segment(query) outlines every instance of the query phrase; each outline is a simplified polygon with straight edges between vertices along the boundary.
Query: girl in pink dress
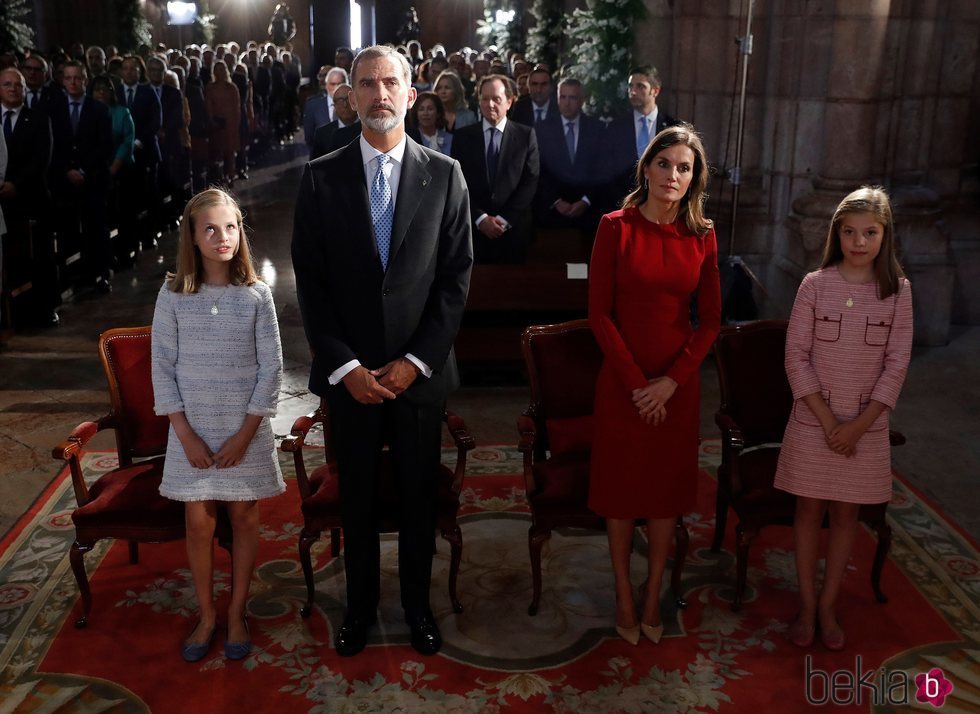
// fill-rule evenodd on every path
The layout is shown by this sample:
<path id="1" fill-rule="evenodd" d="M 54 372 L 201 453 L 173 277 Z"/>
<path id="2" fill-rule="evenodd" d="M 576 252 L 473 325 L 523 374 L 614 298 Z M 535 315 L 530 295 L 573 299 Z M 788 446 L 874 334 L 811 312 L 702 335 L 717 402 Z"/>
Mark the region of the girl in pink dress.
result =
<path id="1" fill-rule="evenodd" d="M 895 407 L 907 371 L 912 343 L 912 307 L 910 286 L 896 258 L 892 212 L 887 194 L 879 187 L 863 187 L 847 196 L 836 209 L 828 234 L 821 269 L 806 275 L 799 289 L 790 318 L 786 342 L 785 367 L 795 400 L 779 459 L 774 486 L 797 496 L 794 530 L 801 609 L 790 629 L 790 639 L 802 648 L 812 643 L 818 622 L 822 642 L 829 650 L 842 650 L 846 639 L 836 616 L 835 605 L 856 530 L 860 505 L 890 501 L 892 483 L 888 425 L 889 411 Z M 818 597 L 815 579 L 820 526 L 829 511 L 830 527 L 824 582 Z"/>

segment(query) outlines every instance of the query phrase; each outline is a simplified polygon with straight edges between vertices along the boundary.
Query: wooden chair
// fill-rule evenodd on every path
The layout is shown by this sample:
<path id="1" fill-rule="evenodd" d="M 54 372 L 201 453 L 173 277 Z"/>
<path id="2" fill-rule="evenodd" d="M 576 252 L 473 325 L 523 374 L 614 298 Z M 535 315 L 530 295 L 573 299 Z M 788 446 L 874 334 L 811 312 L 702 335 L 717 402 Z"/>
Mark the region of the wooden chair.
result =
<path id="1" fill-rule="evenodd" d="M 330 445 L 330 415 L 323 404 L 318 410 L 295 420 L 290 436 L 283 440 L 281 448 L 293 454 L 304 524 L 299 541 L 299 556 L 307 588 L 307 602 L 301 610 L 302 617 L 309 617 L 314 603 L 315 589 L 310 549 L 324 531 L 330 531 L 332 556 L 337 558 L 340 554 L 341 506 L 338 471 Z M 453 609 L 458 613 L 463 611 L 456 588 L 462 549 L 462 534 L 457 519 L 460 502 L 459 498 L 465 471 L 467 452 L 475 448 L 475 442 L 468 432 L 462 418 L 448 412 L 443 416 L 458 453 L 454 470 L 440 464 L 435 525 L 451 548 L 448 590 Z M 387 450 L 382 456 L 379 495 L 381 532 L 396 532 L 398 528 L 397 492 Z M 318 423 L 322 424 L 324 437 L 324 463 L 308 474 L 304 456 L 305 443 L 311 429 Z"/>
<path id="2" fill-rule="evenodd" d="M 793 526 L 796 497 L 773 487 L 781 443 L 794 401 L 785 371 L 784 360 L 787 322 L 773 320 L 723 327 L 714 347 L 721 392 L 721 405 L 715 419 L 722 433 L 722 462 L 718 469 L 718 486 L 716 500 L 716 524 L 712 552 L 718 552 L 725 534 L 729 505 L 740 519 L 736 528 L 736 590 L 731 609 L 740 610 L 745 589 L 750 545 L 763 527 L 774 525 Z M 885 518 L 887 503 L 861 506 L 859 518 L 877 533 L 878 543 L 871 573 L 871 585 L 878 601 L 884 603 L 887 599 L 880 589 L 880 574 L 891 543 L 891 529 Z M 897 432 L 889 432 L 892 445 L 904 444 L 906 438 Z"/>
<path id="3" fill-rule="evenodd" d="M 53 451 L 54 458 L 68 462 L 77 505 L 71 516 L 77 533 L 70 551 L 70 563 L 83 600 L 83 615 L 74 622 L 79 629 L 86 626 L 93 602 L 82 556 L 104 537 L 129 540 L 130 563 L 138 563 L 138 544 L 179 540 L 185 537 L 184 505 L 159 495 L 170 420 L 154 414 L 151 375 L 151 327 L 112 328 L 99 336 L 99 352 L 109 389 L 111 408 L 109 414 L 97 420 L 80 423 Z M 81 464 L 82 451 L 91 438 L 104 429 L 114 429 L 119 465 L 89 485 L 84 481 Z M 219 542 L 230 550 L 230 525 L 222 509 L 219 519 Z"/>
<path id="4" fill-rule="evenodd" d="M 542 589 L 541 550 L 554 529 L 570 527 L 605 531 L 605 520 L 588 509 L 587 502 L 593 428 L 594 391 L 602 361 L 601 351 L 586 320 L 576 320 L 558 324 L 528 327 L 523 333 L 522 347 L 531 385 L 531 404 L 518 419 L 519 449 L 523 454 L 525 486 L 533 520 L 528 534 L 533 586 L 532 600 L 528 610 L 529 616 L 537 613 Z M 681 593 L 681 578 L 689 537 L 682 518 L 678 517 L 675 529 L 676 546 L 671 578 L 673 593 L 678 607 L 684 608 L 687 604 Z"/>

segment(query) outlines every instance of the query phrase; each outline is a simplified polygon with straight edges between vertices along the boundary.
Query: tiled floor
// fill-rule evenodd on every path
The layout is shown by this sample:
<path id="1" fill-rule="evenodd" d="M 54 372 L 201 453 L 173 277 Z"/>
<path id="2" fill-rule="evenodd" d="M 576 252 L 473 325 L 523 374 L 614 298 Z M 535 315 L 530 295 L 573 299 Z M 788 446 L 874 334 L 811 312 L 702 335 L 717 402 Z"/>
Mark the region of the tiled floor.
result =
<path id="1" fill-rule="evenodd" d="M 98 333 L 111 327 L 150 324 L 155 296 L 175 253 L 176 234 L 166 236 L 157 251 L 142 255 L 138 267 L 117 276 L 111 296 L 80 300 L 61 308 L 62 324 L 56 328 L 19 334 L 0 351 L 0 536 L 7 531 L 56 474 L 59 467 L 50 452 L 78 422 L 104 415 L 108 403 L 96 349 Z M 904 394 L 892 424 L 907 435 L 909 444 L 894 451 L 894 466 L 975 538 L 980 538 L 980 502 L 975 487 L 980 459 L 980 328 L 956 329 L 947 347 L 916 349 Z M 249 181 L 236 186 L 253 233 L 253 251 L 265 279 L 272 285 L 278 310 L 285 358 L 285 372 L 275 432 L 286 435 L 294 418 L 312 409 L 318 400 L 306 390 L 309 358 L 296 301 L 289 252 L 293 200 L 305 152 L 301 145 L 289 145 L 273 150 Z M 451 408 L 465 418 L 479 444 L 516 443 L 515 419 L 529 399 L 525 387 L 462 388 L 451 399 Z M 712 417 L 718 402 L 716 378 L 710 361 L 703 367 L 702 432 L 706 438 L 718 435 Z M 110 435 L 101 435 L 91 444 L 95 448 L 113 446 Z"/>

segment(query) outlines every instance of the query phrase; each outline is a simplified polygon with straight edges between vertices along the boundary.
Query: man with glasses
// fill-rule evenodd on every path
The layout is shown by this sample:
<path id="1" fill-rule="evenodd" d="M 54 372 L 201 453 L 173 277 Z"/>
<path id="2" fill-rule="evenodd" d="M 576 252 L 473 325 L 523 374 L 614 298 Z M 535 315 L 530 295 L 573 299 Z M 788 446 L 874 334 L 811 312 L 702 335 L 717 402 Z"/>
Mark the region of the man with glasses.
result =
<path id="1" fill-rule="evenodd" d="M 25 104 L 32 109 L 47 112 L 53 100 L 63 93 L 51 84 L 48 77 L 48 64 L 44 58 L 39 55 L 31 55 L 21 63 L 20 68 L 25 80 L 26 85 Z"/>
<path id="2" fill-rule="evenodd" d="M 338 87 L 348 82 L 348 74 L 344 69 L 336 67 L 331 68 L 325 65 L 319 70 L 318 79 L 322 92 L 308 99 L 304 106 L 304 137 L 308 147 L 312 150 L 315 132 L 320 127 L 328 124 L 337 118 L 334 105 L 334 96 Z"/>
<path id="3" fill-rule="evenodd" d="M 361 131 L 361 125 L 356 111 L 350 105 L 350 95 L 354 89 L 348 84 L 341 84 L 336 90 L 333 97 L 337 118 L 331 122 L 317 129 L 314 136 L 311 159 L 315 159 L 337 149 L 342 148 L 358 137 Z"/>

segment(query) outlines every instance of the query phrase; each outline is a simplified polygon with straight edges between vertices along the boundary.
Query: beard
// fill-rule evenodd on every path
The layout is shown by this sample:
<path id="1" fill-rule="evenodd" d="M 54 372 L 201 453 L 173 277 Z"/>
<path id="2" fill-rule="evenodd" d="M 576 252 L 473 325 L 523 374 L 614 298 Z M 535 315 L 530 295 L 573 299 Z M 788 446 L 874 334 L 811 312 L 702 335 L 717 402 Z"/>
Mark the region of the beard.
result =
<path id="1" fill-rule="evenodd" d="M 407 106 L 400 109 L 390 105 L 383 104 L 372 106 L 367 114 L 363 116 L 359 116 L 361 123 L 376 133 L 387 134 L 403 123 L 407 112 Z M 386 109 L 391 113 L 375 116 L 371 113 L 379 109 Z"/>

